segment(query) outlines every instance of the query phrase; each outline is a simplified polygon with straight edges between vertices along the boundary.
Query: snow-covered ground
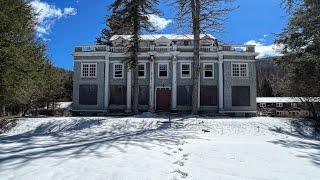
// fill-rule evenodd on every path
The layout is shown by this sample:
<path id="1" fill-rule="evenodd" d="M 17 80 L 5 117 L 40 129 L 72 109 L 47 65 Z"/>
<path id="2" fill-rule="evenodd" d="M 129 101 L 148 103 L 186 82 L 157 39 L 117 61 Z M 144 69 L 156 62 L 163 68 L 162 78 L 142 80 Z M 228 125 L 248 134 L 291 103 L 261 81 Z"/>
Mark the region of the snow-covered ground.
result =
<path id="1" fill-rule="evenodd" d="M 33 118 L 19 121 L 17 126 L 5 134 L 0 135 L 0 179 L 73 179 L 77 180 L 82 179 L 153 179 L 199 179 L 203 180 L 222 179 L 278 179 L 301 180 L 320 179 L 320 142 L 309 129 L 301 128 L 301 121 L 294 121 L 290 119 L 268 118 L 264 117 L 248 118 L 207 118 L 179 117 L 172 119 L 175 123 L 170 127 L 166 124 L 157 124 L 158 121 L 165 121 L 169 118 L 147 114 L 140 116 L 127 118 L 107 117 L 78 117 L 56 118 Z"/>

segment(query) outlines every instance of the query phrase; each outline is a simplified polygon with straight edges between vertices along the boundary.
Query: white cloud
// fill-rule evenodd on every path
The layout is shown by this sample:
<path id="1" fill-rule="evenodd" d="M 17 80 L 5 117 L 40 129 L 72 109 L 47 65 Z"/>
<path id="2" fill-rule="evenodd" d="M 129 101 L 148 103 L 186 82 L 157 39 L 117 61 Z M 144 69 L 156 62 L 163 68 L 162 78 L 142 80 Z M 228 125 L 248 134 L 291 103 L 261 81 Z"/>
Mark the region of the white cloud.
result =
<path id="1" fill-rule="evenodd" d="M 36 30 L 38 34 L 40 37 L 46 34 L 49 34 L 51 28 L 55 21 L 69 16 L 76 15 L 77 13 L 76 9 L 71 7 L 66 7 L 68 8 L 61 9 L 53 5 L 51 5 L 45 2 L 41 2 L 40 0 L 34 0 L 30 1 L 30 4 L 34 10 L 37 15 L 37 23 Z"/>
<path id="2" fill-rule="evenodd" d="M 255 49 L 259 54 L 257 57 L 258 59 L 262 58 L 278 56 L 282 56 L 281 49 L 282 51 L 283 47 L 284 46 L 275 44 L 266 45 L 259 41 L 253 40 L 251 40 L 247 42 L 246 41 L 245 45 L 254 45 L 256 46 Z"/>
<path id="3" fill-rule="evenodd" d="M 172 21 L 173 20 L 168 20 L 164 18 L 159 17 L 158 15 L 150 14 L 151 15 L 147 15 L 149 16 L 149 20 L 156 29 L 157 27 L 157 30 L 162 30 L 166 28 Z"/>

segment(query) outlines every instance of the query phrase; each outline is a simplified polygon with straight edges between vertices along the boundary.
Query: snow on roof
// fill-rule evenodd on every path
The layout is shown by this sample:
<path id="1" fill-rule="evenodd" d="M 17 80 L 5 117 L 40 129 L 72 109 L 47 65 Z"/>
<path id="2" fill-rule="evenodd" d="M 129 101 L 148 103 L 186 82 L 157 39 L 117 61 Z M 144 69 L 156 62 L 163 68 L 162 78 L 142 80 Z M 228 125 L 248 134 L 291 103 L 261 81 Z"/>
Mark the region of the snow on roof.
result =
<path id="1" fill-rule="evenodd" d="M 301 100 L 307 100 L 313 102 L 320 102 L 320 97 L 311 97 L 307 98 L 303 97 L 257 97 L 256 99 L 257 103 L 296 103 L 294 102 L 298 103 L 303 101 Z"/>
<path id="2" fill-rule="evenodd" d="M 140 36 L 141 40 L 149 41 L 156 40 L 162 37 L 169 38 L 167 39 L 174 40 L 188 40 L 193 39 L 193 35 L 191 34 L 180 35 L 176 34 L 152 34 L 148 35 L 142 35 Z M 126 40 L 128 40 L 133 36 L 129 35 L 115 35 L 111 37 L 110 40 L 111 41 L 118 39 L 120 37 Z M 210 34 L 201 34 L 200 37 L 201 39 L 205 37 L 211 38 L 212 39 L 216 39 L 215 37 Z"/>
<path id="3" fill-rule="evenodd" d="M 65 109 L 71 107 L 72 103 L 73 102 L 57 102 L 56 104 L 58 109 Z"/>

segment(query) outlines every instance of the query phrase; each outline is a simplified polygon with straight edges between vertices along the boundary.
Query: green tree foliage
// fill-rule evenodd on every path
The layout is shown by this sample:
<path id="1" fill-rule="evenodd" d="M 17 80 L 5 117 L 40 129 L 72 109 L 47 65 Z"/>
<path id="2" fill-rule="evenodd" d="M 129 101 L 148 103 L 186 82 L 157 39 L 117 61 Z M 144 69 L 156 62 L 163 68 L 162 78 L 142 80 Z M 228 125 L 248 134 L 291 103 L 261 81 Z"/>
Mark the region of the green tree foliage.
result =
<path id="1" fill-rule="evenodd" d="M 29 110 L 44 106 L 49 101 L 53 101 L 59 97 L 61 97 L 62 86 L 63 79 L 57 70 L 53 68 L 45 54 L 45 46 L 40 40 L 36 38 L 35 28 L 36 24 L 35 17 L 36 15 L 30 5 L 25 0 L 0 0 L 0 85 L 0 101 L 1 111 L 0 115 L 3 115 L 5 109 L 10 109 L 18 107 L 20 109 L 24 109 L 24 114 Z"/>
<path id="2" fill-rule="evenodd" d="M 148 15 L 153 14 L 159 14 L 159 12 L 156 8 L 159 0 L 115 0 L 110 7 L 112 14 L 107 17 L 106 23 L 107 27 L 104 29 L 102 31 L 101 37 L 97 38 L 97 43 L 104 44 L 109 44 L 109 39 L 112 35 L 119 34 L 131 35 L 131 40 L 129 44 L 128 50 L 128 54 L 127 64 L 132 71 L 133 75 L 133 112 L 138 114 L 138 98 L 139 94 L 138 77 L 138 63 L 139 45 L 140 37 L 143 32 L 150 32 L 155 30 L 155 29 L 150 22 Z"/>
<path id="3" fill-rule="evenodd" d="M 291 17 L 287 26 L 277 39 L 277 43 L 283 44 L 285 48 L 283 49 L 284 57 L 278 58 L 278 62 L 286 68 L 288 73 L 287 80 L 284 85 L 287 90 L 288 95 L 292 96 L 309 97 L 313 97 L 320 96 L 320 23 L 320 0 L 284 0 L 283 3 L 285 7 L 290 13 Z M 313 107 L 315 106 L 310 106 L 310 110 L 316 119 L 319 116 L 320 110 Z"/>

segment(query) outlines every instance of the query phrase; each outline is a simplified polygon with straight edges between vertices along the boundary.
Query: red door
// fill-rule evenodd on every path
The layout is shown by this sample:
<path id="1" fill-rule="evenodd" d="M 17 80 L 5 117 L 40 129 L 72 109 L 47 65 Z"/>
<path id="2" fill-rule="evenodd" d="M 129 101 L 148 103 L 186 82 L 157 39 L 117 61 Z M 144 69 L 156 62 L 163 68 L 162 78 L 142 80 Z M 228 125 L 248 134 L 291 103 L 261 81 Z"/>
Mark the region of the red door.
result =
<path id="1" fill-rule="evenodd" d="M 156 98 L 156 106 L 157 110 L 165 111 L 169 111 L 170 110 L 171 102 L 171 90 L 168 88 L 159 88 L 157 89 Z"/>

